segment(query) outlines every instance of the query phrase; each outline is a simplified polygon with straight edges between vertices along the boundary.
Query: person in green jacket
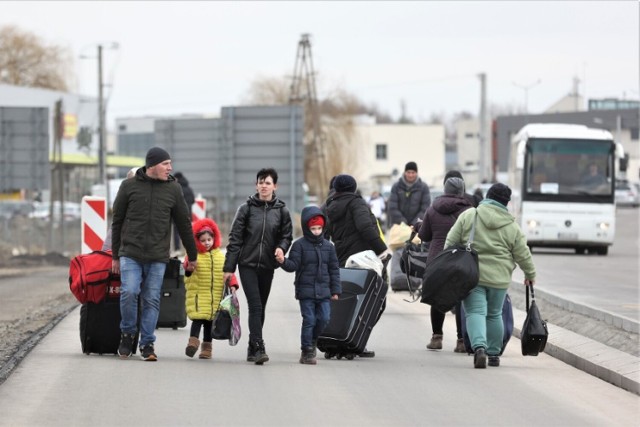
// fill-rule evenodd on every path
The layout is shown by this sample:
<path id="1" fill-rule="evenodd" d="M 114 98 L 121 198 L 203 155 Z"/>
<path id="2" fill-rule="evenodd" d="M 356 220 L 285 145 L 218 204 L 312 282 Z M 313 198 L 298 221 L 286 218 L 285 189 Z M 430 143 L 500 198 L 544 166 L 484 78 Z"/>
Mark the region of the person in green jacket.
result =
<path id="1" fill-rule="evenodd" d="M 500 362 L 499 354 L 502 346 L 503 331 L 502 308 L 516 263 L 525 274 L 524 284 L 531 287 L 535 281 L 535 269 L 532 257 L 524 235 L 513 217 L 506 209 L 511 197 L 511 189 L 504 184 L 496 183 L 489 189 L 486 199 L 482 201 L 476 209 L 469 209 L 462 213 L 447 235 L 444 249 L 457 243 L 467 243 L 476 214 L 477 218 L 474 240 L 472 246 L 478 252 L 479 266 L 479 283 L 463 301 L 463 305 L 466 315 L 466 327 L 474 353 L 474 368 L 486 368 L 488 359 L 489 366 L 499 366 Z"/>

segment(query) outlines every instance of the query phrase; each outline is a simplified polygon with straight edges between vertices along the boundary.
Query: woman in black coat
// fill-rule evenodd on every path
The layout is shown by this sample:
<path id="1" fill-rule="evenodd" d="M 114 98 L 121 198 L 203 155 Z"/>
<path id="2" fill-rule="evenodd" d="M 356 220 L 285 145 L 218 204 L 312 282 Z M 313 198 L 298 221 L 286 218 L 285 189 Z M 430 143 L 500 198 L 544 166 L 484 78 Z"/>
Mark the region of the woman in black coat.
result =
<path id="1" fill-rule="evenodd" d="M 471 202 L 464 196 L 464 181 L 457 177 L 452 177 L 445 180 L 444 194 L 434 200 L 431 206 L 427 209 L 418 235 L 423 242 L 431 242 L 427 260 L 427 264 L 443 250 L 447 234 L 461 213 L 472 206 Z M 443 329 L 445 314 L 431 307 L 430 314 L 433 335 L 430 342 L 427 346 L 428 349 L 437 350 L 442 349 Z M 462 336 L 460 316 L 456 316 L 457 342 L 454 352 L 466 352 Z"/>
<path id="2" fill-rule="evenodd" d="M 275 257 L 284 255 L 288 250 L 292 241 L 292 220 L 284 202 L 274 194 L 277 187 L 278 174 L 273 168 L 259 170 L 256 179 L 257 192 L 239 207 L 231 228 L 223 270 L 225 282 L 231 278 L 237 266 L 248 305 L 249 342 L 246 360 L 261 365 L 269 360 L 263 339 L 262 332 L 265 319 L 265 310 L 270 291 L 275 269 L 280 266 Z"/>

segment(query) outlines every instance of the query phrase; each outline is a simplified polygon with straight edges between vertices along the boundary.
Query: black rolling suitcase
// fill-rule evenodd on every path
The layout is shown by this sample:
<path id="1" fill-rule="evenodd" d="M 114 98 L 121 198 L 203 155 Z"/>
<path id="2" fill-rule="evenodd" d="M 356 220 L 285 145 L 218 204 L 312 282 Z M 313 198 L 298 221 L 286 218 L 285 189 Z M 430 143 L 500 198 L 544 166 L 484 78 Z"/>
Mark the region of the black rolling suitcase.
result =
<path id="1" fill-rule="evenodd" d="M 117 354 L 120 340 L 120 319 L 121 321 L 119 294 L 118 297 L 111 297 L 107 296 L 104 300 L 98 303 L 87 302 L 81 306 L 80 317 L 80 336 L 82 352 L 86 354 L 94 353 L 103 354 Z M 133 353 L 135 354 L 137 346 L 138 337 L 136 333 L 133 348 Z"/>
<path id="2" fill-rule="evenodd" d="M 387 282 L 373 270 L 364 269 L 340 268 L 342 294 L 338 300 L 331 300 L 331 315 L 330 322 L 319 337 L 317 344 L 318 349 L 325 353 L 325 358 L 335 357 L 340 358 L 345 357 L 350 360 L 362 353 L 365 348 L 371 332 L 384 308 L 388 286 Z"/>
<path id="3" fill-rule="evenodd" d="M 184 272 L 181 261 L 176 258 L 171 258 L 166 268 L 161 293 L 160 310 L 156 328 L 162 327 L 175 329 L 185 327 L 187 323 L 186 304 L 185 306 L 186 293 L 184 279 Z"/>

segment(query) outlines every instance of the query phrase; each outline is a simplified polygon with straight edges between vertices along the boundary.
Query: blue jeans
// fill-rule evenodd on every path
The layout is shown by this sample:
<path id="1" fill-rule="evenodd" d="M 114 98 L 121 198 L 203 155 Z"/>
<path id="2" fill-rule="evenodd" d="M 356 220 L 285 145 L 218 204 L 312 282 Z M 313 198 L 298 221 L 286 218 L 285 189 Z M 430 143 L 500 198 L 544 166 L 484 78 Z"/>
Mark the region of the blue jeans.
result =
<path id="1" fill-rule="evenodd" d="M 507 291 L 507 289 L 497 289 L 479 284 L 472 291 L 463 301 L 466 318 L 466 327 L 472 347 L 475 351 L 479 346 L 485 348 L 488 355 L 499 355 L 501 351 L 503 342 L 504 327 L 502 315 L 502 309 Z"/>
<path id="2" fill-rule="evenodd" d="M 138 301 L 140 296 L 140 337 L 139 344 L 141 348 L 148 344 L 153 344 L 156 338 L 154 334 L 159 314 L 161 291 L 166 265 L 162 262 L 141 263 L 131 258 L 125 257 L 120 257 L 121 284 L 120 295 L 120 305 L 121 317 L 120 328 L 123 333 L 136 334 L 138 321 Z"/>
<path id="3" fill-rule="evenodd" d="M 330 299 L 299 299 L 300 310 L 303 320 L 301 331 L 301 349 L 304 350 L 313 346 L 313 342 L 317 341 L 319 336 L 329 322 L 330 318 Z"/>

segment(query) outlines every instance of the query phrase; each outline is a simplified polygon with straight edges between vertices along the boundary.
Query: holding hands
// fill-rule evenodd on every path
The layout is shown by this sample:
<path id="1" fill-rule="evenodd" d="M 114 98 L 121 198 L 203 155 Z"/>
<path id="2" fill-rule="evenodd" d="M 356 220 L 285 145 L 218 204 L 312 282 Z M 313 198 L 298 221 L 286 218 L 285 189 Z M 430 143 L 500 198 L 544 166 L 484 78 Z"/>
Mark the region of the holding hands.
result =
<path id="1" fill-rule="evenodd" d="M 278 247 L 275 251 L 275 258 L 277 262 L 281 264 L 284 263 L 284 259 L 285 259 L 283 250 L 282 249 Z"/>

